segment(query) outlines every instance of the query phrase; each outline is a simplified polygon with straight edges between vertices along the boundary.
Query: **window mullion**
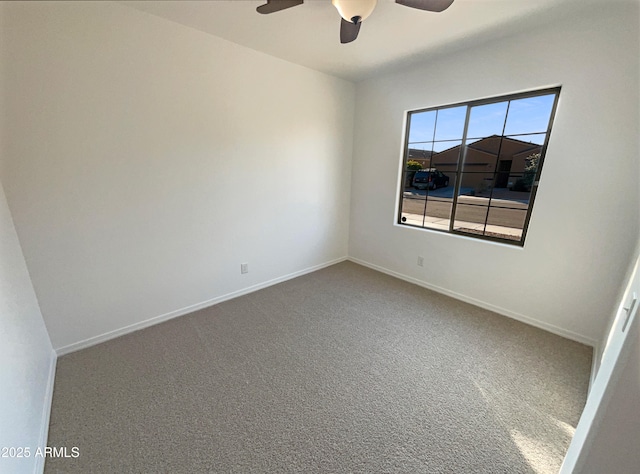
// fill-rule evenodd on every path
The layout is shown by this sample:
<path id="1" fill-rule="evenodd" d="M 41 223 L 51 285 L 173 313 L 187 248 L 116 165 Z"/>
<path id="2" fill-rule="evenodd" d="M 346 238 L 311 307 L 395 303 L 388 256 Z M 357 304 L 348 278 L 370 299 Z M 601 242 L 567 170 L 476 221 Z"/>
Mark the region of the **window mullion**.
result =
<path id="1" fill-rule="evenodd" d="M 467 106 L 465 121 L 459 155 L 454 189 L 453 192 L 453 199 L 452 208 L 449 226 L 449 232 L 453 232 L 459 191 L 461 186 L 462 176 L 462 166 L 464 162 L 464 156 L 466 152 L 466 141 L 468 126 L 469 125 L 470 111 L 471 107 Z"/>
<path id="2" fill-rule="evenodd" d="M 488 218 L 493 198 L 495 184 L 496 182 L 500 160 L 500 157 L 502 153 L 502 146 L 504 142 L 507 120 L 509 115 L 509 111 L 511 104 L 511 100 L 509 100 L 507 104 L 507 108 L 505 114 L 502 131 L 500 138 L 500 143 L 498 147 L 497 153 L 494 165 L 494 169 L 492 183 L 488 201 L 483 230 L 483 234 L 486 234 L 487 230 Z"/>

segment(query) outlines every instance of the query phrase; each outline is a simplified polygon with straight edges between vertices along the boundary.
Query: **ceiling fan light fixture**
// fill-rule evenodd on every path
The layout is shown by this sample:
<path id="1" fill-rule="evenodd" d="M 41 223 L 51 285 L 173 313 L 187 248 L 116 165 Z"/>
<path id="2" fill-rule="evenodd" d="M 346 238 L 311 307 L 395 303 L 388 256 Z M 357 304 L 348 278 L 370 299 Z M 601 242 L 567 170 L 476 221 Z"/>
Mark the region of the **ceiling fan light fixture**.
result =
<path id="1" fill-rule="evenodd" d="M 342 18 L 346 21 L 353 23 L 358 23 L 366 19 L 373 11 L 377 3 L 377 0 L 332 0 L 332 4 L 335 6 Z"/>

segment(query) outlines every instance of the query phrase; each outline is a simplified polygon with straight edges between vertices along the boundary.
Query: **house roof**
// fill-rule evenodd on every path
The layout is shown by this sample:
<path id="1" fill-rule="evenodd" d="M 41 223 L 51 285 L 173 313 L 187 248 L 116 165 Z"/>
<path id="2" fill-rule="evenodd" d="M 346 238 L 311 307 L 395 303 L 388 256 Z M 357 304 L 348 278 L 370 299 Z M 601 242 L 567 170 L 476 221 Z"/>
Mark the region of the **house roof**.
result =
<path id="1" fill-rule="evenodd" d="M 494 156 L 497 154 L 502 142 L 502 147 L 504 150 L 504 142 L 509 143 L 511 151 L 508 153 L 514 156 L 529 152 L 534 153 L 541 149 L 541 145 L 507 136 L 491 135 L 468 145 L 468 147 Z M 457 145 L 438 152 L 434 152 L 409 148 L 409 157 L 413 158 L 414 156 L 422 158 L 428 158 L 432 156 L 449 153 L 453 150 L 459 150 L 461 145 Z M 425 155 L 418 155 L 422 153 Z"/>

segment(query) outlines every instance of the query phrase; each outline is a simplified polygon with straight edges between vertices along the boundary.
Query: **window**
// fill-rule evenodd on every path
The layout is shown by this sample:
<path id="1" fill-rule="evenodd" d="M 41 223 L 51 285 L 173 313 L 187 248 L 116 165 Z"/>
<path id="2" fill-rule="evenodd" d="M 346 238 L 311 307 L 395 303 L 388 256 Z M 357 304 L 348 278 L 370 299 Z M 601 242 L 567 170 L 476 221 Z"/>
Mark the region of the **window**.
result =
<path id="1" fill-rule="evenodd" d="M 560 87 L 495 98 L 408 112 L 398 224 L 459 234 L 523 246 L 531 214 L 560 90 Z"/>

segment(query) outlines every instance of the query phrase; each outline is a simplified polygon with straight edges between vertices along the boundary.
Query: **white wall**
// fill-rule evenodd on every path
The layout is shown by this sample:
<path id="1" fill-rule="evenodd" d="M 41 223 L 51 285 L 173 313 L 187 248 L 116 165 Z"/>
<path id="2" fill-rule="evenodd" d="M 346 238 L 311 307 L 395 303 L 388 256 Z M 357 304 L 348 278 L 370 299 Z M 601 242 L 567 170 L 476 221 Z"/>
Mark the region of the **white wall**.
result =
<path id="1" fill-rule="evenodd" d="M 574 472 L 594 474 L 605 473 L 611 474 L 618 473 L 623 474 L 637 471 L 640 464 L 640 452 L 638 448 L 638 440 L 640 436 L 640 412 L 639 408 L 640 392 L 640 325 L 637 315 L 628 328 L 629 332 L 628 340 L 620 357 L 606 395 L 601 403 Z"/>
<path id="2" fill-rule="evenodd" d="M 581 15 L 546 24 L 540 22 L 533 28 L 523 27 L 520 34 L 485 43 L 402 70 L 359 83 L 357 88 L 349 254 L 355 259 L 404 276 L 578 340 L 593 344 L 600 340 L 611 317 L 639 230 L 638 90 L 639 78 L 638 3 L 633 1 L 586 7 Z M 561 84 L 562 92 L 524 249 L 429 231 L 394 226 L 403 134 L 403 120 L 405 111 Z M 424 256 L 427 263 L 423 269 L 416 265 L 418 255 Z"/>
<path id="3" fill-rule="evenodd" d="M 561 469 L 561 473 L 622 473 L 636 472 L 640 463 L 640 452 L 637 447 L 640 434 L 640 326 L 638 315 L 638 297 L 640 297 L 640 258 L 635 258 L 635 264 L 630 264 L 629 280 L 617 309 L 616 315 L 605 343 L 601 367 L 591 388 L 584 410 Z"/>
<path id="4" fill-rule="evenodd" d="M 236 292 L 343 258 L 347 255 L 354 98 L 353 84 L 292 64 L 127 7 L 106 2 L 24 3 L 3 5 L 7 16 L 2 35 L 6 64 L 8 154 L 3 161 L 4 186 L 38 298 L 55 348 L 71 350 L 94 338 L 162 315 L 174 315 Z M 240 262 L 249 262 L 250 273 L 240 276 Z"/>
<path id="5" fill-rule="evenodd" d="M 29 448 L 30 456 L 21 458 L 11 457 L 0 457 L 0 472 L 23 473 L 41 471 L 45 459 L 35 457 L 36 449 L 45 445 L 53 385 L 56 357 L 50 342 L 31 283 L 2 187 L 0 186 L 0 414 L 0 448 Z"/>
<path id="6" fill-rule="evenodd" d="M 31 282 L 3 189 L 0 184 L 0 448 L 29 448 L 29 457 L 10 457 L 20 453 L 8 451 L 9 457 L 0 457 L 0 472 L 22 473 L 43 472 L 44 458 L 35 456 L 37 448 L 46 445 L 56 359 Z M 4 62 L 0 53 L 0 157 L 4 155 L 6 140 L 4 125 L 6 118 L 3 114 L 5 91 L 3 78 Z M 0 4 L 0 32 L 4 25 L 3 9 Z M 27 456 L 24 449 L 21 454 Z"/>

